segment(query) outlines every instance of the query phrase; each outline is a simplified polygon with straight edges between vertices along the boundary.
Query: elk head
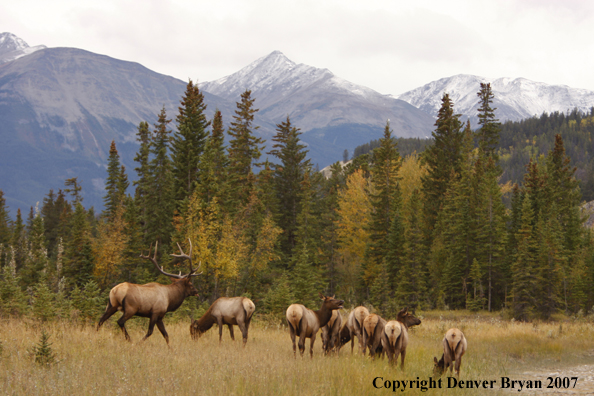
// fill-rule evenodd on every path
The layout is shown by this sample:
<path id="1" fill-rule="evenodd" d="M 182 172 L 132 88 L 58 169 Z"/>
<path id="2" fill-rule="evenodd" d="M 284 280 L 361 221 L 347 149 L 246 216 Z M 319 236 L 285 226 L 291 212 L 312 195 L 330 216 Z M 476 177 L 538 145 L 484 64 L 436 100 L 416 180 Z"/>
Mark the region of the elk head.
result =
<path id="1" fill-rule="evenodd" d="M 440 360 L 438 361 L 436 357 L 434 357 L 434 361 L 433 376 L 440 376 L 443 374 L 444 370 L 445 363 L 444 362 L 444 356 L 442 353 L 442 356 Z"/>
<path id="2" fill-rule="evenodd" d="M 320 297 L 323 302 L 323 306 L 324 306 L 329 310 L 343 309 L 344 300 L 339 300 L 335 298 L 335 296 L 330 297 L 328 296 L 324 296 L 320 291 L 319 294 Z"/>
<path id="3" fill-rule="evenodd" d="M 397 316 L 397 320 L 405 325 L 407 329 L 413 326 L 421 324 L 421 320 L 416 317 L 412 314 L 408 312 L 408 307 L 405 307 L 399 312 Z"/>
<path id="4" fill-rule="evenodd" d="M 192 296 L 198 296 L 198 291 L 192 283 L 192 277 L 200 275 L 201 273 L 196 274 L 196 272 L 200 267 L 200 263 L 198 269 L 193 269 L 192 264 L 192 245 L 191 240 L 188 239 L 190 247 L 189 255 L 184 253 L 178 242 L 177 245 L 180 251 L 180 255 L 172 254 L 170 255 L 179 259 L 188 259 L 190 267 L 190 272 L 183 276 L 180 271 L 178 275 L 165 272 L 162 266 L 159 266 L 157 262 L 157 258 L 158 240 L 155 244 L 155 249 L 154 256 L 150 257 L 152 246 L 149 249 L 149 255 L 147 256 L 141 254 L 140 257 L 151 261 L 159 271 L 164 275 L 170 277 L 173 283 L 180 285 L 183 289 L 185 297 Z"/>

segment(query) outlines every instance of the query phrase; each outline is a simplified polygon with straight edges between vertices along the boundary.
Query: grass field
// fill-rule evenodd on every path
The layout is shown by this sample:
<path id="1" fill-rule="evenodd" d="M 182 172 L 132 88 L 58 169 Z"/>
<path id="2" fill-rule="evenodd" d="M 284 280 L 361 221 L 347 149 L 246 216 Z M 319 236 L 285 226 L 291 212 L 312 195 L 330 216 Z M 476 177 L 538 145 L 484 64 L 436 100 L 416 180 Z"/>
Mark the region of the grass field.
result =
<path id="1" fill-rule="evenodd" d="M 590 364 L 594 371 L 594 323 L 590 321 L 564 321 L 548 323 L 520 323 L 501 320 L 497 314 L 476 315 L 459 312 L 429 312 L 417 315 L 424 320 L 421 326 L 411 329 L 405 371 L 388 366 L 387 360 L 377 359 L 373 361 L 359 354 L 356 347 L 354 355 L 350 354 L 350 344 L 343 348 L 339 357 L 322 355 L 320 333 L 316 340 L 313 360 L 308 357 L 294 359 L 288 330 L 255 319 L 252 323 L 247 347 L 242 349 L 241 332 L 235 330 L 236 342 L 231 342 L 228 331 L 224 328 L 223 343 L 218 345 L 218 330 L 216 325 L 198 341 L 191 341 L 189 333 L 189 322 L 165 323 L 171 339 L 171 348 L 167 346 L 157 329 L 146 342 L 140 342 L 146 331 L 146 320 L 140 319 L 130 320 L 127 326 L 133 342 L 126 342 L 112 318 L 98 333 L 93 326 L 77 326 L 67 322 L 44 324 L 23 320 L 7 320 L 0 322 L 1 357 L 0 394 L 19 395 L 187 395 L 294 395 L 331 395 L 390 394 L 392 389 L 374 389 L 373 382 L 376 377 L 383 377 L 375 383 L 380 386 L 387 380 L 428 380 L 432 372 L 434 356 L 441 357 L 441 339 L 448 328 L 456 326 L 464 332 L 468 341 L 468 350 L 462 361 L 461 380 L 496 380 L 494 390 L 448 389 L 445 376 L 441 388 L 422 392 L 418 389 L 406 390 L 404 394 L 421 394 L 442 395 L 500 393 L 501 376 L 522 380 L 525 372 L 543 373 L 541 379 L 546 387 L 546 370 Z M 43 329 L 48 333 L 58 362 L 46 367 L 35 363 L 30 349 L 39 342 Z M 583 380 L 579 379 L 576 389 L 587 393 Z"/>

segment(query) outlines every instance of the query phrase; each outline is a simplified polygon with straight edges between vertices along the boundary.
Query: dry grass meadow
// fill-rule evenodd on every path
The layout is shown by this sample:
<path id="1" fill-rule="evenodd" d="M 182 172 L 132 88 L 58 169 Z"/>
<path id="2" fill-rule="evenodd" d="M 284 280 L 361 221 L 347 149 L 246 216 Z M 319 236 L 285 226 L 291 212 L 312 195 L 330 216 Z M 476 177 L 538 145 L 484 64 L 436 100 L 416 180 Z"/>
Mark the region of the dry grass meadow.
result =
<path id="1" fill-rule="evenodd" d="M 411 329 L 405 371 L 388 366 L 387 360 L 377 359 L 373 361 L 356 352 L 351 356 L 349 344 L 343 348 L 339 357 L 322 355 L 320 333 L 316 340 L 313 360 L 308 357 L 294 359 L 288 330 L 256 318 L 252 323 L 247 347 L 242 349 L 241 333 L 235 329 L 236 341 L 232 343 L 225 326 L 222 345 L 218 345 L 218 330 L 215 326 L 197 342 L 190 340 L 189 323 L 165 321 L 171 340 L 171 349 L 167 345 L 158 330 L 145 342 L 140 342 L 146 331 L 146 321 L 142 319 L 129 320 L 128 327 L 133 343 L 126 343 L 113 318 L 98 332 L 91 326 L 77 326 L 68 322 L 44 324 L 25 320 L 5 320 L 0 323 L 1 356 L 0 393 L 8 395 L 145 395 L 332 395 L 391 394 L 392 390 L 373 388 L 373 379 L 382 376 L 384 380 L 427 380 L 432 373 L 432 357 L 441 355 L 441 340 L 448 327 L 459 327 L 468 338 L 468 350 L 463 359 L 460 380 L 497 380 L 494 390 L 460 389 L 447 389 L 445 376 L 442 389 L 431 389 L 426 392 L 414 389 L 398 393 L 442 395 L 510 393 L 499 390 L 502 375 L 517 379 L 540 379 L 546 387 L 546 373 L 587 364 L 594 370 L 594 321 L 567 320 L 549 323 L 520 323 L 501 320 L 498 314 L 477 316 L 466 312 L 428 312 L 417 315 L 423 319 L 421 326 Z M 30 349 L 38 343 L 43 328 L 49 335 L 58 362 L 46 367 L 35 363 Z M 581 374 L 575 392 L 594 394 L 594 383 L 587 382 L 587 372 Z"/>

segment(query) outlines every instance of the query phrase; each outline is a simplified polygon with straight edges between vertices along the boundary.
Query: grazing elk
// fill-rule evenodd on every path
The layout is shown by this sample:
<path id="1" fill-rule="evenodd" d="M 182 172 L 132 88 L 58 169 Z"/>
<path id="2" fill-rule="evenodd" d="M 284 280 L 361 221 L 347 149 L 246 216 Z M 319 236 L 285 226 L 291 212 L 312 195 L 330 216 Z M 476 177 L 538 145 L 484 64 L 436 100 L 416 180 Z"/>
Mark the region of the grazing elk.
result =
<path id="1" fill-rule="evenodd" d="M 404 369 L 404 362 L 406 354 L 406 350 L 408 343 L 408 328 L 418 325 L 422 322 L 408 311 L 408 308 L 404 308 L 398 313 L 396 321 L 390 321 L 385 325 L 382 340 L 382 345 L 390 363 L 396 365 L 399 354 L 401 355 L 401 369 Z"/>
<path id="2" fill-rule="evenodd" d="M 337 310 L 333 310 L 331 318 L 327 324 L 322 327 L 322 337 L 323 349 L 325 354 L 335 349 L 338 350 L 339 341 L 338 339 L 340 330 L 342 323 L 342 317 Z"/>
<path id="3" fill-rule="evenodd" d="M 444 351 L 440 360 L 438 361 L 436 357 L 434 357 L 434 374 L 441 376 L 449 368 L 452 375 L 453 363 L 451 362 L 455 361 L 455 372 L 457 376 L 459 376 L 462 357 L 466 351 L 467 347 L 467 342 L 463 332 L 456 328 L 452 328 L 447 331 L 443 341 L 443 347 Z"/>
<path id="4" fill-rule="evenodd" d="M 248 297 L 221 297 L 214 302 L 200 319 L 193 321 L 190 327 L 190 331 L 191 335 L 194 340 L 198 339 L 201 335 L 212 327 L 214 323 L 217 323 L 219 328 L 219 344 L 222 340 L 223 325 L 227 325 L 230 333 L 231 339 L 234 340 L 233 325 L 237 325 L 242 333 L 243 337 L 243 345 L 245 346 L 248 336 L 248 330 L 255 307 L 254 303 Z"/>
<path id="5" fill-rule="evenodd" d="M 367 347 L 369 348 L 370 356 L 374 358 L 376 352 L 383 352 L 382 340 L 382 336 L 384 332 L 384 328 L 387 322 L 377 314 L 369 314 L 365 319 L 363 323 L 363 354 L 365 355 Z"/>
<path id="6" fill-rule="evenodd" d="M 327 297 L 319 293 L 320 297 L 323 301 L 320 309 L 316 311 L 311 310 L 300 304 L 293 304 L 289 306 L 286 312 L 286 317 L 293 346 L 294 355 L 296 359 L 296 350 L 295 337 L 299 335 L 299 349 L 302 357 L 305 349 L 305 339 L 310 337 L 310 357 L 313 358 L 313 347 L 318 330 L 329 322 L 332 315 L 332 311 L 343 308 L 344 301 L 336 299 L 333 297 Z"/>
<path id="7" fill-rule="evenodd" d="M 98 323 L 97 331 L 103 323 L 117 311 L 121 310 L 123 314 L 117 322 L 124 334 L 127 341 L 131 340 L 125 327 L 125 322 L 133 316 L 137 316 L 150 318 L 148 331 L 143 340 L 147 339 L 153 332 L 155 323 L 169 346 L 169 338 L 162 320 L 166 313 L 175 311 L 188 296 L 197 296 L 198 292 L 192 284 L 192 277 L 201 274 L 194 274 L 198 269 L 193 270 L 191 261 L 192 247 L 190 240 L 190 254 L 186 256 L 178 243 L 181 255 L 172 254 L 173 257 L 190 260 L 190 272 L 185 275 L 178 275 L 167 273 L 157 264 L 157 242 L 155 246 L 155 252 L 154 257 L 150 257 L 150 248 L 148 256 L 140 255 L 140 257 L 150 260 L 161 273 L 171 278 L 172 283 L 168 285 L 153 283 L 141 285 L 125 282 L 117 285 L 111 289 L 107 306 L 105 312 Z"/>
<path id="8" fill-rule="evenodd" d="M 346 322 L 345 327 L 349 333 L 348 340 L 346 340 L 346 334 L 343 335 L 340 340 L 339 349 L 349 341 L 350 339 L 351 343 L 351 353 L 353 353 L 354 345 L 354 337 L 357 336 L 359 341 L 360 352 L 364 352 L 363 333 L 363 323 L 365 319 L 369 314 L 369 310 L 361 305 L 350 312 Z"/>

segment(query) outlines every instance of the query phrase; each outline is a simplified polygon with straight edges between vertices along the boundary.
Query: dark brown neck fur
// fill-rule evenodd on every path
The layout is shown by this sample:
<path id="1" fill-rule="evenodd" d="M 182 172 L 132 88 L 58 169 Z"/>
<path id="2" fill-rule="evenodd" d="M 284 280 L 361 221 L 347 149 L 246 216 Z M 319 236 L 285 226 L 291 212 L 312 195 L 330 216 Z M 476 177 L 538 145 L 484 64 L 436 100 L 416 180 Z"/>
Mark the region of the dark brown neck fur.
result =
<path id="1" fill-rule="evenodd" d="M 331 310 L 327 308 L 325 303 L 322 303 L 322 307 L 317 311 L 313 311 L 317 317 L 319 322 L 319 327 L 321 328 L 327 324 L 330 320 L 332 316 L 332 310 Z"/>
<path id="2" fill-rule="evenodd" d="M 207 311 L 201 318 L 196 321 L 196 329 L 199 333 L 203 333 L 210 329 L 216 322 L 216 318 L 211 313 L 211 311 L 212 305 Z"/>

